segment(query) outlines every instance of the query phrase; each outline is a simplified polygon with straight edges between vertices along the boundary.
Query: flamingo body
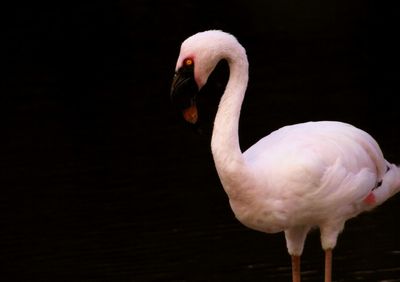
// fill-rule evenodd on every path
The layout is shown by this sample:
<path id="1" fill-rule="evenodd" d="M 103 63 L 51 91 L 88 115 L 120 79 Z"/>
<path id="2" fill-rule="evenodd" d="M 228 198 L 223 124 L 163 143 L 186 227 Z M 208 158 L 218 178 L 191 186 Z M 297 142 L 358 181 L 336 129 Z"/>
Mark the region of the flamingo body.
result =
<path id="1" fill-rule="evenodd" d="M 257 175 L 257 182 L 252 184 L 256 194 L 251 204 L 242 203 L 241 198 L 231 200 L 231 206 L 237 217 L 243 224 L 257 230 L 270 233 L 283 231 L 301 227 L 308 230 L 313 227 L 318 226 L 325 232 L 321 238 L 324 250 L 335 247 L 337 234 L 341 231 L 346 220 L 364 211 L 372 208 L 377 204 L 376 200 L 368 202 L 365 201 L 382 180 L 388 166 L 379 147 L 372 137 L 363 131 L 348 124 L 337 122 L 324 121 L 322 122 L 310 122 L 283 127 L 260 140 L 244 153 L 245 160 L 253 174 Z M 303 249 L 302 242 L 289 246 L 289 253 L 300 255 Z"/>
<path id="2" fill-rule="evenodd" d="M 193 35 L 182 43 L 171 93 L 172 100 L 180 103 L 185 119 L 192 123 L 197 122 L 196 92 L 203 87 L 218 62 L 223 59 L 229 63 L 230 75 L 224 94 L 221 98 L 215 119 L 211 145 L 215 165 L 223 187 L 228 196 L 232 210 L 239 221 L 250 228 L 268 233 L 284 232 L 289 253 L 292 257 L 293 269 L 293 281 L 300 281 L 299 260 L 307 234 L 312 227 L 320 228 L 322 246 L 326 253 L 326 272 L 325 281 L 331 281 L 330 272 L 331 250 L 335 247 L 339 233 L 343 230 L 346 220 L 375 207 L 382 203 L 400 190 L 400 169 L 384 159 L 383 155 L 376 141 L 367 133 L 349 124 L 331 121 L 310 122 L 286 126 L 264 137 L 242 154 L 239 143 L 238 126 L 241 107 L 248 81 L 248 63 L 245 50 L 232 35 L 220 31 L 212 30 Z"/>

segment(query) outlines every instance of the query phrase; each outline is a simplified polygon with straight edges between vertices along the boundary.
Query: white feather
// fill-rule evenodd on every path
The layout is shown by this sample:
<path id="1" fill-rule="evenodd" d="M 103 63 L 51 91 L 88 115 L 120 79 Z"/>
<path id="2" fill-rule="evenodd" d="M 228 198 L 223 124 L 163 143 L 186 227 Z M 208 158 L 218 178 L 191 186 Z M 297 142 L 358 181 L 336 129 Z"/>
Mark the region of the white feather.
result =
<path id="1" fill-rule="evenodd" d="M 227 60 L 230 68 L 230 77 L 219 106 L 215 121 L 211 145 L 215 164 L 222 184 L 229 198 L 232 209 L 239 221 L 251 228 L 268 233 L 284 231 L 286 236 L 288 250 L 291 255 L 301 255 L 305 238 L 310 229 L 315 226 L 320 228 L 322 245 L 325 250 L 335 248 L 337 237 L 344 226 L 346 220 L 380 204 L 400 190 L 400 169 L 385 160 L 377 143 L 369 134 L 346 123 L 327 121 L 303 123 L 284 127 L 263 138 L 242 154 L 239 144 L 238 127 L 240 111 L 248 80 L 248 63 L 245 50 L 232 35 L 216 30 L 199 33 L 187 39 L 182 45 L 180 55 L 177 62 L 177 69 L 181 66 L 184 59 L 188 57 L 193 58 L 195 66 L 195 79 L 200 88 L 206 83 L 209 75 L 221 59 Z"/>

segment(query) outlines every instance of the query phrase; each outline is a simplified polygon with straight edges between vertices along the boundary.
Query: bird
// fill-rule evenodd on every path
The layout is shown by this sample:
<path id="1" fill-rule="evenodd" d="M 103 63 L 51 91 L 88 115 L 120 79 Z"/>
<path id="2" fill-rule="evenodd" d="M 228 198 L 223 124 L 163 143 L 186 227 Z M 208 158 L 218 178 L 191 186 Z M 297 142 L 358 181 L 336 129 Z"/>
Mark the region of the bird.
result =
<path id="1" fill-rule="evenodd" d="M 229 65 L 229 78 L 219 103 L 214 123 L 211 139 L 211 151 L 219 179 L 228 197 L 230 206 L 236 218 L 245 226 L 255 230 L 267 233 L 284 233 L 288 253 L 291 257 L 292 275 L 292 282 L 301 282 L 300 260 L 307 235 L 311 229 L 319 228 L 322 248 L 325 253 L 324 281 L 332 282 L 332 252 L 347 220 L 378 206 L 400 191 L 400 167 L 386 160 L 377 142 L 366 132 L 350 124 L 338 121 L 314 121 L 284 126 L 262 138 L 244 152 L 240 148 L 238 129 L 241 108 L 247 87 L 249 65 L 245 49 L 233 35 L 220 30 L 208 30 L 191 35 L 181 44 L 171 88 L 170 97 L 187 122 L 194 124 L 198 123 L 199 117 L 196 101 L 198 94 L 219 62 L 224 59 Z"/>

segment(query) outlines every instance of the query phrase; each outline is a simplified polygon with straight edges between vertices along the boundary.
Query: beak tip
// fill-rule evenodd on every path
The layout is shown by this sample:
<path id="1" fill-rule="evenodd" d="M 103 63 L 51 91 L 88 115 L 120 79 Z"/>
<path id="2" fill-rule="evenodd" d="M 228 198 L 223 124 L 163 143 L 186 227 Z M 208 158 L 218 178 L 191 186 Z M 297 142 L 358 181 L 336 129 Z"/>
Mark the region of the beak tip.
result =
<path id="1" fill-rule="evenodd" d="M 186 121 L 192 124 L 196 124 L 198 120 L 198 113 L 196 105 L 192 105 L 192 106 L 188 108 L 183 111 L 183 116 Z"/>

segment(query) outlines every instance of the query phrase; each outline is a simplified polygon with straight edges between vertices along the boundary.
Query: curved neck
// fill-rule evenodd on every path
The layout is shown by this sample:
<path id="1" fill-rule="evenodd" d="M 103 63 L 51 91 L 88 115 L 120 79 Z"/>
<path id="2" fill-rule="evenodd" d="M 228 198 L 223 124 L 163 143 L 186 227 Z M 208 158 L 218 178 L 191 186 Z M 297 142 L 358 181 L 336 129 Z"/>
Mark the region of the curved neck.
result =
<path id="1" fill-rule="evenodd" d="M 248 80 L 248 62 L 244 49 L 235 49 L 236 52 L 225 58 L 228 62 L 230 71 L 229 79 L 224 93 L 221 99 L 214 123 L 214 127 L 212 136 L 211 145 L 213 155 L 216 167 L 225 188 L 227 188 L 224 184 L 224 176 L 229 177 L 233 171 L 244 165 L 244 159 L 240 148 L 238 131 L 240 112 L 246 89 Z"/>

